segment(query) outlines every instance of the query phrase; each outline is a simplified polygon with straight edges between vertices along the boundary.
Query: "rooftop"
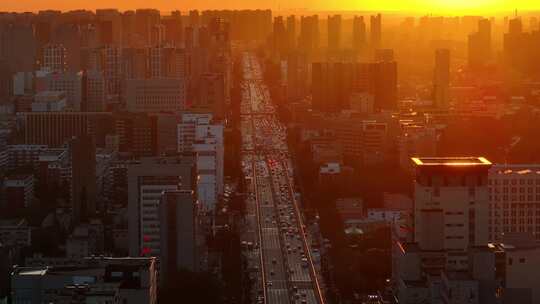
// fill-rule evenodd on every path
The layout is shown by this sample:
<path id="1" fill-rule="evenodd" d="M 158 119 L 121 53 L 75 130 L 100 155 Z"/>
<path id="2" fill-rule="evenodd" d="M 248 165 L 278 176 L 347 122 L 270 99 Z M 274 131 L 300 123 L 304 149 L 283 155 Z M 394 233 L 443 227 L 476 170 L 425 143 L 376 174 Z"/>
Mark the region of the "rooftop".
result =
<path id="1" fill-rule="evenodd" d="M 490 166 L 493 164 L 484 157 L 413 157 L 412 160 L 417 166 Z"/>

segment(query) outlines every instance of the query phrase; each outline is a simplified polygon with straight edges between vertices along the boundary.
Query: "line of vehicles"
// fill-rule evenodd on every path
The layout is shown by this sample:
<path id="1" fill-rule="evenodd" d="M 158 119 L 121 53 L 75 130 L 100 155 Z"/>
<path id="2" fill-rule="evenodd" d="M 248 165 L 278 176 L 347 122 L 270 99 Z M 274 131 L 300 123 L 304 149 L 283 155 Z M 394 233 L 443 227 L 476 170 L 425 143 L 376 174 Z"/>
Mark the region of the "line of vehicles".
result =
<path id="1" fill-rule="evenodd" d="M 242 165 L 247 184 L 246 215 L 247 231 L 252 231 L 250 245 L 247 250 L 252 258 L 251 263 L 260 262 L 259 267 L 253 266 L 257 271 L 257 287 L 253 294 L 255 303 L 284 303 L 305 304 L 324 303 L 312 257 L 316 249 L 311 248 L 301 213 L 295 200 L 295 194 L 291 160 L 286 143 L 286 130 L 277 118 L 275 109 L 271 101 L 268 90 L 262 81 L 262 72 L 257 59 L 253 54 L 245 53 L 242 62 L 244 77 L 241 111 L 242 143 Z"/>

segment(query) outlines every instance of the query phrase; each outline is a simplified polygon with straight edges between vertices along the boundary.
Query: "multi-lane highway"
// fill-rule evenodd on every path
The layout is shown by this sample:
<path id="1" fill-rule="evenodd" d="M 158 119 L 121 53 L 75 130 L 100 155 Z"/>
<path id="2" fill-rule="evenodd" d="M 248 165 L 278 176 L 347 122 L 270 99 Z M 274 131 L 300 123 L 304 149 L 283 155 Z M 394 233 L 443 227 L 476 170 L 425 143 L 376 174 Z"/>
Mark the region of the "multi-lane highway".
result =
<path id="1" fill-rule="evenodd" d="M 241 122 L 242 132 L 242 159 L 243 171 L 247 181 L 246 222 L 245 240 L 250 244 L 248 256 L 258 273 L 251 278 L 255 281 L 254 303 L 280 304 L 285 303 L 324 303 L 323 295 L 319 284 L 319 279 L 312 257 L 312 251 L 303 220 L 302 214 L 296 201 L 291 162 L 286 143 L 286 130 L 278 119 L 267 88 L 262 81 L 262 70 L 256 57 L 250 53 L 245 53 L 242 58 L 244 80 L 242 86 Z"/>

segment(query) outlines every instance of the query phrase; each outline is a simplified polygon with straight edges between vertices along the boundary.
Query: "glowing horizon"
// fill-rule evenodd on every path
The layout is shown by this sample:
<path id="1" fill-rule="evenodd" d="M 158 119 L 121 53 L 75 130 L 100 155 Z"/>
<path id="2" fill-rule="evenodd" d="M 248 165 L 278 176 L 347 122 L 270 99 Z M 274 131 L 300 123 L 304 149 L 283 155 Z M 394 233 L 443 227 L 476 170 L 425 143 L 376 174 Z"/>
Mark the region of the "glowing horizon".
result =
<path id="1" fill-rule="evenodd" d="M 116 8 L 123 10 L 142 8 L 155 8 L 164 11 L 198 9 L 265 9 L 280 10 L 303 9 L 315 11 L 380 11 L 384 12 L 397 11 L 422 14 L 431 13 L 438 15 L 452 15 L 472 13 L 493 14 L 512 12 L 516 9 L 522 11 L 540 10 L 540 0 L 515 0 L 510 3 L 506 0 L 385 0 L 337 0 L 333 1 L 321 0 L 262 0 L 258 1 L 248 0 L 231 0 L 227 1 L 209 0 L 184 0 L 180 1 L 162 0 L 155 0 L 150 3 L 145 0 L 96 0 L 90 3 L 82 0 L 51 0 L 47 1 L 39 0 L 3 0 L 0 6 L 0 11 L 35 11 L 52 9 L 65 11 L 79 9 L 86 9 L 93 10 L 103 8 Z"/>

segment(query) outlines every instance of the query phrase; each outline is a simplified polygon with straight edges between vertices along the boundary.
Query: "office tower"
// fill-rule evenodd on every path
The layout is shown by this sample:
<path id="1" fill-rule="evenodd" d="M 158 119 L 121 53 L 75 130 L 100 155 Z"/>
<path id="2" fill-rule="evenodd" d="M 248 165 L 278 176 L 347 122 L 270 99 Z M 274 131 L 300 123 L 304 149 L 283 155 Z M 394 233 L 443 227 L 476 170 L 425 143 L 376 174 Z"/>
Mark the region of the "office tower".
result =
<path id="1" fill-rule="evenodd" d="M 122 36 L 122 46 L 127 47 L 131 47 L 134 43 L 137 35 L 136 14 L 134 11 L 124 11 L 121 16 Z"/>
<path id="2" fill-rule="evenodd" d="M 116 9 L 96 9 L 96 19 L 98 23 L 99 32 L 100 40 L 103 45 L 115 45 L 120 46 L 122 43 L 122 28 L 122 14 Z"/>
<path id="3" fill-rule="evenodd" d="M 14 78 L 13 73 L 9 64 L 4 60 L 0 60 L 0 99 L 6 100 L 14 94 Z"/>
<path id="4" fill-rule="evenodd" d="M 468 62 L 469 68 L 474 69 L 485 67 L 489 61 L 491 57 L 491 22 L 487 19 L 481 19 L 478 23 L 478 32 L 469 35 L 468 40 Z"/>
<path id="5" fill-rule="evenodd" d="M 495 165 L 490 169 L 488 178 L 490 209 L 488 230 L 490 242 L 503 242 L 505 234 L 520 233 L 525 233 L 533 235 L 537 240 L 540 239 L 540 212 L 538 212 L 540 204 L 540 177 L 538 164 L 502 164 L 500 165 Z"/>
<path id="6" fill-rule="evenodd" d="M 75 222 L 78 223 L 86 220 L 90 217 L 94 216 L 96 212 L 97 187 L 96 184 L 96 153 L 95 142 L 91 136 L 83 135 L 72 138 L 69 143 L 69 147 L 71 162 L 71 186 L 70 190 L 73 216 Z"/>
<path id="7" fill-rule="evenodd" d="M 198 10 L 192 10 L 190 11 L 189 12 L 189 25 L 194 28 L 197 28 L 201 26 L 201 20 L 200 15 Z"/>
<path id="8" fill-rule="evenodd" d="M 120 152 L 130 153 L 133 157 L 149 157 L 157 155 L 158 134 L 158 118 L 154 115 L 149 115 L 145 113 L 136 113 L 122 112 L 120 113 L 115 113 L 113 123 L 114 135 L 118 137 L 118 147 Z"/>
<path id="9" fill-rule="evenodd" d="M 122 49 L 121 47 L 109 45 L 103 48 L 103 70 L 106 83 L 107 94 L 115 95 L 120 94 L 121 86 L 121 75 L 122 67 L 121 63 L 122 53 Z"/>
<path id="10" fill-rule="evenodd" d="M 122 52 L 121 66 L 122 74 L 125 79 L 144 79 L 149 76 L 147 60 L 147 49 L 141 48 L 124 48 Z"/>
<path id="11" fill-rule="evenodd" d="M 148 46 L 151 41 L 151 32 L 154 26 L 160 23 L 160 11 L 153 9 L 137 9 L 135 13 L 135 17 L 136 21 L 135 23 L 136 27 L 136 42 L 141 46 Z"/>
<path id="12" fill-rule="evenodd" d="M 221 119 L 225 117 L 226 105 L 226 89 L 224 75 L 220 73 L 204 73 L 200 78 L 198 99 L 192 104 L 192 109 L 197 112 L 203 112 L 212 113 L 216 118 Z"/>
<path id="13" fill-rule="evenodd" d="M 160 230 L 159 209 L 159 205 L 164 191 L 168 191 L 185 190 L 190 191 L 196 188 L 196 179 L 194 173 L 194 159 L 190 156 L 183 156 L 176 158 L 143 158 L 138 162 L 128 165 L 128 217 L 129 251 L 130 256 L 159 256 L 161 243 L 160 238 L 161 234 Z"/>
<path id="14" fill-rule="evenodd" d="M 337 51 L 341 49 L 341 42 L 342 20 L 341 15 L 336 15 L 332 16 L 328 16 L 328 47 L 329 51 Z"/>
<path id="15" fill-rule="evenodd" d="M 214 211 L 219 195 L 223 195 L 224 183 L 224 141 L 223 137 L 224 127 L 222 123 L 212 122 L 212 114 L 186 114 L 182 115 L 181 123 L 178 126 L 178 152 L 189 153 L 195 152 L 196 156 L 198 181 L 197 192 L 201 210 L 210 211 Z"/>
<path id="16" fill-rule="evenodd" d="M 12 71 L 23 72 L 33 72 L 36 59 L 36 46 L 37 44 L 32 25 L 22 25 L 10 23 L 3 28 L 3 33 L 0 37 L 0 45 L 3 47 L 2 54 L 3 59 L 9 64 Z"/>
<path id="17" fill-rule="evenodd" d="M 149 49 L 149 60 L 148 65 L 150 76 L 150 78 L 168 78 L 183 79 L 188 76 L 186 69 L 188 65 L 188 57 L 184 49 L 180 49 L 171 47 L 154 47 Z"/>
<path id="18" fill-rule="evenodd" d="M 375 54 L 374 58 L 375 62 L 391 62 L 395 61 L 393 49 L 377 49 L 376 51 L 375 49 Z"/>
<path id="19" fill-rule="evenodd" d="M 288 39 L 284 21 L 282 15 L 274 18 L 273 30 L 273 34 L 272 38 L 273 40 L 272 44 L 273 51 L 276 56 L 285 56 L 288 49 L 287 43 Z"/>
<path id="20" fill-rule="evenodd" d="M 162 24 L 157 24 L 152 27 L 151 32 L 151 38 L 150 45 L 152 46 L 156 46 L 158 47 L 163 45 L 165 41 L 166 37 L 166 29 L 164 25 Z"/>
<path id="21" fill-rule="evenodd" d="M 63 45 L 59 44 L 46 44 L 43 48 L 43 54 L 42 63 L 41 67 L 46 70 L 52 72 L 59 72 L 61 73 L 67 71 L 67 50 Z"/>
<path id="22" fill-rule="evenodd" d="M 370 32 L 371 36 L 370 40 L 371 44 L 371 48 L 375 50 L 381 48 L 382 38 L 382 18 L 381 14 L 378 14 L 378 15 L 370 17 Z"/>
<path id="23" fill-rule="evenodd" d="M 397 63 L 393 60 L 388 62 L 378 62 L 374 64 L 373 74 L 375 103 L 375 109 L 380 110 L 395 110 L 397 107 L 397 101 L 398 97 L 397 90 Z"/>
<path id="24" fill-rule="evenodd" d="M 94 112 L 98 112 L 105 111 L 106 90 L 105 79 L 103 74 L 101 71 L 91 70 L 84 72 L 83 80 L 85 84 L 84 101 L 82 107 L 82 111 Z"/>
<path id="25" fill-rule="evenodd" d="M 185 81 L 182 79 L 169 79 L 157 78 L 155 79 L 130 79 L 126 80 L 125 93 L 125 103 L 128 111 L 135 112 L 152 112 L 171 111 L 176 112 L 185 109 L 186 94 Z"/>
<path id="26" fill-rule="evenodd" d="M 185 269 L 192 271 L 198 271 L 197 236 L 197 206 L 196 197 L 192 191 L 188 190 L 180 191 L 176 190 L 167 190 L 162 193 L 159 205 L 160 239 L 160 255 L 161 283 L 167 284 L 171 274 L 179 271 Z"/>
<path id="27" fill-rule="evenodd" d="M 296 47 L 297 32 L 296 29 L 296 17 L 295 15 L 291 15 L 287 17 L 286 23 L 287 29 L 286 27 L 287 35 L 287 44 L 289 48 L 289 50 L 294 50 Z"/>
<path id="28" fill-rule="evenodd" d="M 355 16 L 353 20 L 353 49 L 358 52 L 364 49 L 366 45 L 367 42 L 366 37 L 366 25 L 363 16 Z"/>
<path id="29" fill-rule="evenodd" d="M 165 41 L 171 45 L 177 47 L 181 47 L 183 40 L 183 32 L 182 17 L 180 11 L 173 11 L 170 16 L 165 16 L 167 17 L 162 18 L 162 23 L 165 28 Z"/>
<path id="30" fill-rule="evenodd" d="M 447 109 L 450 97 L 449 95 L 450 77 L 450 50 L 446 49 L 438 49 L 435 53 L 435 64 L 433 86 L 433 91 L 434 105 L 438 108 Z"/>
<path id="31" fill-rule="evenodd" d="M 317 14 L 312 16 L 302 16 L 300 24 L 300 33 L 298 45 L 299 49 L 304 52 L 309 53 L 313 52 L 319 48 L 319 20 Z"/>
<path id="32" fill-rule="evenodd" d="M 312 63 L 312 109 L 323 112 L 339 112 L 348 108 L 348 102 L 352 89 L 354 64 L 350 63 L 323 63 Z"/>
<path id="33" fill-rule="evenodd" d="M 484 158 L 467 157 L 447 158 L 422 158 L 412 158 L 416 168 L 416 174 L 414 196 L 414 238 L 422 250 L 438 250 L 463 251 L 470 247 L 486 245 L 488 241 L 488 218 L 489 208 L 488 185 L 488 171 L 491 167 L 491 163 Z"/>
<path id="34" fill-rule="evenodd" d="M 65 59 L 68 72 L 79 72 L 81 68 L 81 58 L 82 34 L 80 26 L 75 24 L 63 24 L 54 28 L 54 30 L 51 43 L 63 46 L 67 55 Z"/>
<path id="35" fill-rule="evenodd" d="M 306 56 L 298 52 L 292 52 L 288 54 L 287 61 L 287 99 L 290 101 L 296 100 L 302 97 L 306 90 L 305 89 L 307 81 L 307 67 Z"/>
<path id="36" fill-rule="evenodd" d="M 102 135 L 103 129 L 107 127 L 107 122 L 111 117 L 111 113 L 73 112 L 28 112 L 20 115 L 25 144 L 39 144 L 48 145 L 51 147 L 60 147 L 64 145 L 66 141 L 75 136 L 93 135 L 99 145 L 100 144 Z"/>
<path id="37" fill-rule="evenodd" d="M 67 94 L 68 107 L 76 111 L 80 111 L 83 95 L 83 72 L 66 72 L 64 73 L 46 73 L 42 76 L 36 77 L 36 92 L 47 91 L 63 91 Z"/>

